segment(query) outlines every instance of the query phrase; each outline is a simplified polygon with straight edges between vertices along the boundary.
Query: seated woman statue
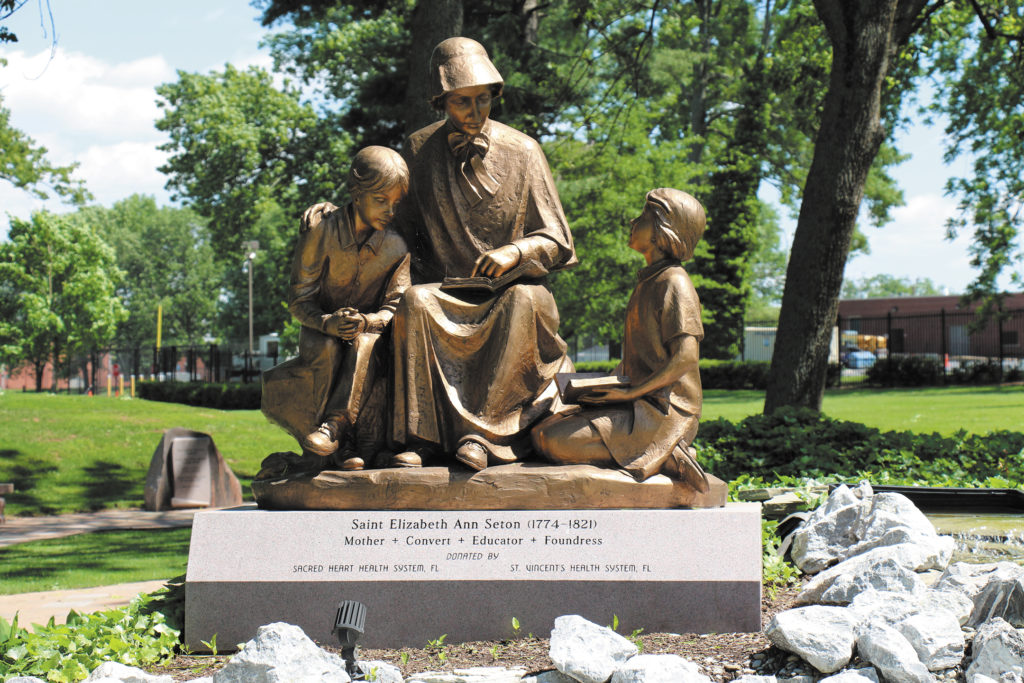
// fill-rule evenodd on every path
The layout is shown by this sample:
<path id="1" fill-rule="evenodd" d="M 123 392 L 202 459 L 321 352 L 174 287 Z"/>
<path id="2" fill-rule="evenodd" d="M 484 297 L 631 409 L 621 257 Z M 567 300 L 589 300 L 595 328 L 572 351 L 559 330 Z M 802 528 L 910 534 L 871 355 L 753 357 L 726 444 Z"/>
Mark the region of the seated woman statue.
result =
<path id="1" fill-rule="evenodd" d="M 629 377 L 629 387 L 598 389 L 579 398 L 587 407 L 550 416 L 534 428 L 532 435 L 535 450 L 554 463 L 621 467 L 641 482 L 659 471 L 683 479 L 704 493 L 708 487 L 706 477 L 696 461 L 692 442 L 697 432 L 702 405 L 702 392 L 698 365 L 699 343 L 703 337 L 700 305 L 697 294 L 681 262 L 690 259 L 705 227 L 705 211 L 693 196 L 675 189 L 661 188 L 648 193 L 642 214 L 631 222 L 628 246 L 642 255 L 648 265 L 638 272 L 638 282 L 627 305 L 621 363 L 613 374 Z"/>
<path id="2" fill-rule="evenodd" d="M 404 239 L 388 226 L 409 187 L 408 166 L 396 151 L 372 145 L 356 153 L 346 181 L 352 202 L 340 208 L 320 203 L 304 213 L 292 266 L 289 309 L 301 325 L 298 357 L 266 371 L 263 376 L 262 412 L 298 439 L 305 454 L 333 458 L 343 470 L 361 470 L 386 443 L 386 373 L 380 372 L 387 348 L 382 336 L 391 321 L 400 297 L 410 283 L 410 257 Z"/>
<path id="3" fill-rule="evenodd" d="M 406 292 L 396 312 L 393 330 L 394 353 L 392 435 L 398 451 L 391 459 L 391 466 L 417 467 L 428 457 L 452 457 L 473 470 L 518 460 L 530 452 L 529 429 L 550 410 L 557 395 L 553 379 L 556 372 L 571 368 L 564 341 L 558 336 L 558 308 L 543 279 L 548 272 L 576 264 L 573 242 L 546 159 L 536 140 L 489 118 L 492 103 L 502 92 L 503 80 L 480 43 L 462 37 L 447 39 L 434 48 L 430 65 L 433 106 L 447 117 L 410 135 L 404 154 L 411 173 L 410 193 L 396 220 L 412 249 L 414 279 L 419 283 Z M 518 268 L 511 283 L 490 293 L 448 289 L 440 284 L 445 276 L 497 278 Z"/>

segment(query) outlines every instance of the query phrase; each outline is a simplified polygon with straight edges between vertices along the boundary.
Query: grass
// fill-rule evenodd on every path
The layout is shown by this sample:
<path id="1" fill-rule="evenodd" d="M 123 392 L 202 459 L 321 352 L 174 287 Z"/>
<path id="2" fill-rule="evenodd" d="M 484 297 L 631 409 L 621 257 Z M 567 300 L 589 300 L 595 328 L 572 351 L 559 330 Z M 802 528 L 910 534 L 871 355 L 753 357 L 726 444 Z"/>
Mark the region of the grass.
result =
<path id="1" fill-rule="evenodd" d="M 106 531 L 12 545 L 0 549 L 0 595 L 91 587 L 149 580 L 168 579 L 185 573 L 191 528 L 179 528 L 166 530 Z"/>
<path id="2" fill-rule="evenodd" d="M 152 456 L 164 430 L 178 425 L 209 434 L 239 479 L 248 498 L 251 481 L 264 457 L 275 451 L 298 450 L 294 440 L 279 428 L 267 422 L 259 411 L 226 411 L 147 401 L 94 397 L 8 392 L 0 394 L 0 482 L 14 482 L 17 491 L 7 496 L 9 515 L 44 515 L 122 507 L 142 507 L 145 476 Z M 903 430 L 950 435 L 960 429 L 982 434 L 1001 429 L 1019 429 L 1024 411 L 1024 386 L 912 389 L 851 389 L 828 392 L 823 410 L 832 417 L 856 421 L 885 430 Z M 721 417 L 734 421 L 762 411 L 762 391 L 706 391 L 704 413 L 706 419 Z"/>
<path id="3" fill-rule="evenodd" d="M 935 387 L 912 389 L 846 389 L 826 392 L 822 412 L 833 418 L 859 422 L 886 431 L 892 430 L 951 435 L 962 429 L 970 433 L 983 434 L 1000 430 L 1021 430 L 1024 412 L 1024 385 L 953 387 Z M 710 390 L 705 393 L 703 418 L 708 419 L 722 417 L 734 422 L 763 411 L 764 392 Z"/>
<path id="4" fill-rule="evenodd" d="M 259 411 L 226 411 L 133 399 L 8 392 L 0 394 L 0 482 L 14 482 L 17 491 L 6 496 L 8 515 L 39 515 L 142 506 L 148 465 L 165 429 L 178 426 L 210 434 L 223 457 L 241 481 L 244 495 L 249 495 L 249 485 L 263 458 L 273 452 L 297 449 L 294 440 L 281 429 L 267 422 Z"/>

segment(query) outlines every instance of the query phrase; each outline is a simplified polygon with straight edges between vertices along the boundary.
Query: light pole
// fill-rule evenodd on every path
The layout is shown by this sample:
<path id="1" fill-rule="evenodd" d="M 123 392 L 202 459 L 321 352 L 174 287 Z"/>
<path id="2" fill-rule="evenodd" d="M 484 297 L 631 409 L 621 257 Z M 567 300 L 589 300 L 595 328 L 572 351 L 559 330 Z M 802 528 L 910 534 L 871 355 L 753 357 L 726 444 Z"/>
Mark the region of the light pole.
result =
<path id="1" fill-rule="evenodd" d="M 246 253 L 248 276 L 248 318 L 249 340 L 248 354 L 251 364 L 254 354 L 253 312 L 253 261 L 259 248 L 259 241 L 248 241 L 243 243 Z"/>

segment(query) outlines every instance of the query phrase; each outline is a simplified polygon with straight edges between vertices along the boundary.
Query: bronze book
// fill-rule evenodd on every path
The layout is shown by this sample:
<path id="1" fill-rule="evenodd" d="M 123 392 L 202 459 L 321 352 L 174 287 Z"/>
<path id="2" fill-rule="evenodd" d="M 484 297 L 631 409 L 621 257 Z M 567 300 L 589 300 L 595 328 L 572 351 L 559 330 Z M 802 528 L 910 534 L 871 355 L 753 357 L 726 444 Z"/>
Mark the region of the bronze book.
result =
<path id="1" fill-rule="evenodd" d="M 556 382 L 562 402 L 566 404 L 574 404 L 579 402 L 579 398 L 596 390 L 612 388 L 628 388 L 630 384 L 630 377 L 618 375 L 609 375 L 602 373 L 556 373 Z"/>
<path id="2" fill-rule="evenodd" d="M 485 291 L 493 294 L 523 277 L 537 278 L 538 269 L 545 271 L 536 260 L 531 259 L 521 263 L 497 278 L 492 278 L 484 276 L 464 277 L 445 277 L 441 284 L 441 291 Z"/>

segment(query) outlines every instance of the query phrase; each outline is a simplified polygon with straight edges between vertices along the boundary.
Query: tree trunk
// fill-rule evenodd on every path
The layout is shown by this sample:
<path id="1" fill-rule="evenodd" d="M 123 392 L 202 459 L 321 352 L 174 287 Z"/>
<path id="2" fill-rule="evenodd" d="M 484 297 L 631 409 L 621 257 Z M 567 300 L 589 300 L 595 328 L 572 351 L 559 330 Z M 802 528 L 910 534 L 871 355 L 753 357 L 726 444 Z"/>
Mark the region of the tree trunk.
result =
<path id="1" fill-rule="evenodd" d="M 431 53 L 436 45 L 447 38 L 460 35 L 463 27 L 463 0 L 419 0 L 414 10 L 412 21 L 412 41 L 409 58 L 410 72 L 405 98 L 405 131 L 407 135 L 437 120 L 439 116 L 429 105 L 431 77 L 428 71 Z"/>
<path id="2" fill-rule="evenodd" d="M 906 28 L 928 0 L 872 0 L 868 2 L 847 2 L 843 0 L 815 0 L 815 9 L 827 28 L 833 48 L 832 67 L 812 164 L 808 174 L 790 257 L 764 410 L 766 414 L 784 406 L 804 406 L 820 411 L 824 393 L 830 344 L 835 323 L 843 274 L 869 169 L 886 135 L 880 119 L 881 91 L 895 51 L 910 33 Z"/>

